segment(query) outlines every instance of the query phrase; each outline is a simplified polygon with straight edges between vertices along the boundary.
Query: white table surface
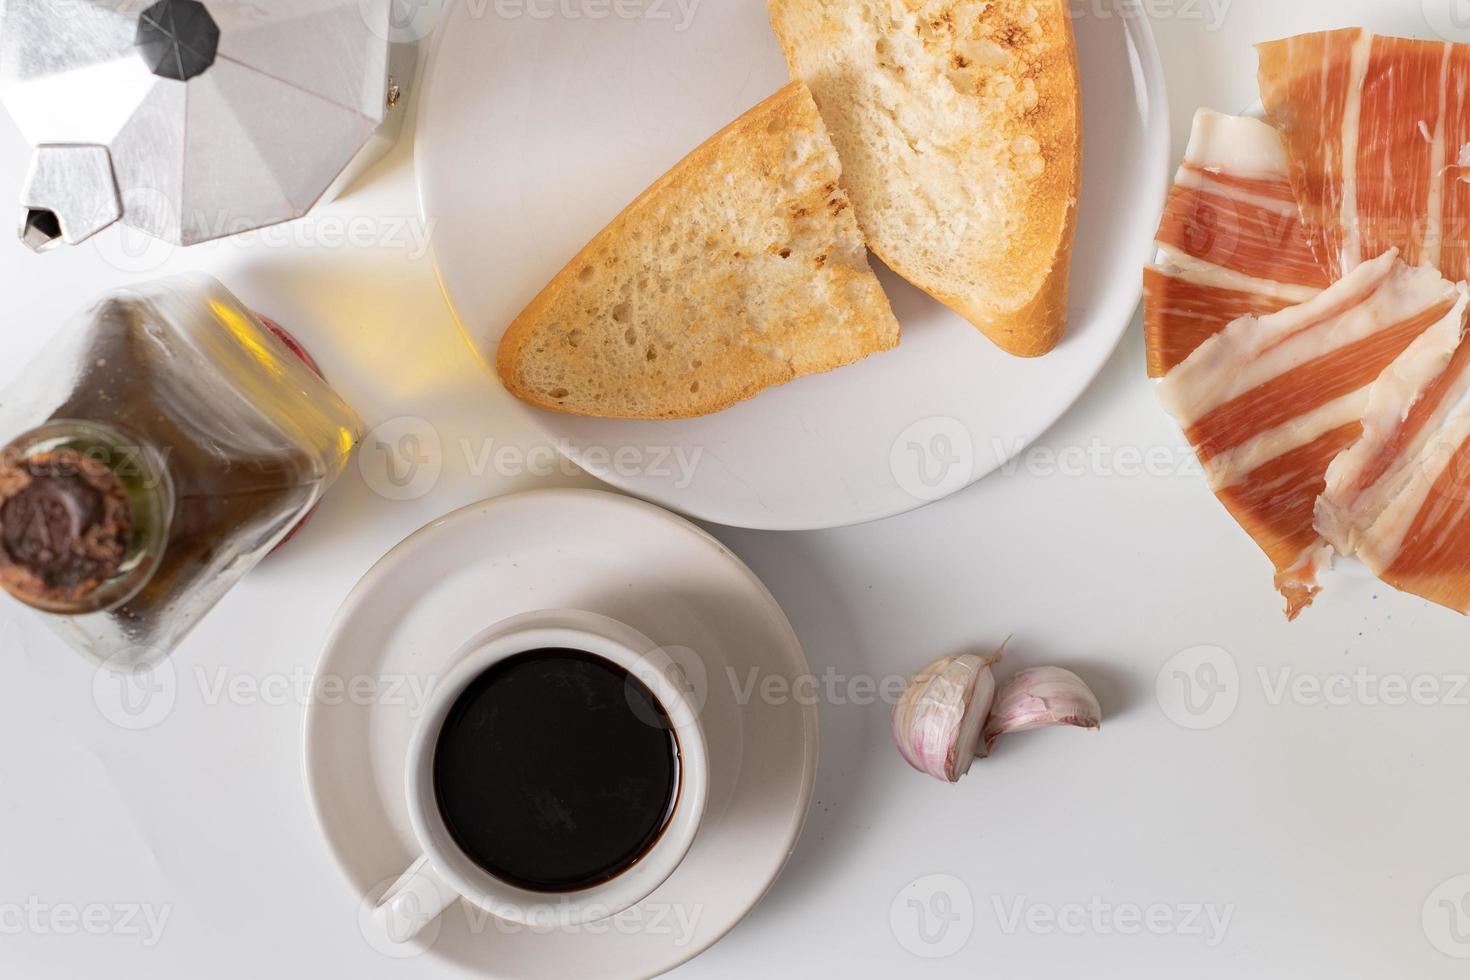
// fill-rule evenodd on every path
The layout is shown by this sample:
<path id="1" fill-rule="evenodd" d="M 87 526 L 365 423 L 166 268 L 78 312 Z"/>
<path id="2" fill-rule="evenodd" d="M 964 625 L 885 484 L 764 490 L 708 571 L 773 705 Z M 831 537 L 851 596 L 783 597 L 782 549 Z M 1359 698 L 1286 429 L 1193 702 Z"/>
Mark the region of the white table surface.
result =
<path id="1" fill-rule="evenodd" d="M 839 531 L 788 535 L 713 529 L 767 581 L 790 615 L 815 671 L 848 679 L 904 673 L 941 654 L 990 647 L 1014 632 L 1010 666 L 1063 663 L 1093 681 L 1108 717 L 1100 736 L 1058 731 L 1017 737 L 955 788 L 910 773 L 889 745 L 887 709 L 838 698 L 824 704 L 818 801 L 788 872 L 757 911 L 721 944 L 676 974 L 694 980 L 743 976 L 1164 977 L 1461 977 L 1470 951 L 1470 786 L 1470 630 L 1460 618 L 1362 580 L 1344 579 L 1294 626 L 1283 621 L 1266 562 L 1184 465 L 1178 436 L 1153 402 L 1136 326 L 1092 390 L 1018 467 L 904 519 Z M 0 732 L 0 977 L 431 978 L 451 975 L 430 957 L 390 961 L 363 941 L 355 901 L 316 835 L 301 778 L 302 685 L 336 606 L 376 558 L 426 521 L 480 498 L 538 486 L 591 485 L 585 478 L 504 466 L 477 474 L 458 449 L 461 438 L 531 451 L 536 438 L 506 423 L 505 396 L 467 354 L 438 293 L 430 261 L 404 238 L 417 225 L 410 144 L 405 140 L 355 193 L 293 227 L 172 255 L 156 269 L 118 268 L 116 240 L 39 257 L 0 242 L 0 380 L 7 378 L 88 295 L 150 274 L 198 267 L 216 272 L 248 302 L 293 328 L 373 426 L 403 417 L 430 419 L 445 447 L 442 476 L 421 498 L 390 502 L 354 467 L 296 543 L 237 587 L 174 658 L 180 689 L 171 712 L 144 730 L 126 731 L 87 662 L 63 649 L 13 602 L 0 602 Z M 1198 104 L 1238 110 L 1254 101 L 1252 40 L 1363 21 L 1386 32 L 1428 34 L 1427 18 L 1449 24 L 1449 1 L 1365 0 L 1149 0 L 1170 78 L 1176 150 Z M 0 197 L 20 187 L 27 151 L 8 121 L 0 125 Z M 1187 711 L 1176 671 L 1199 679 L 1214 667 L 1220 690 Z M 911 897 L 950 919 L 919 935 Z"/>

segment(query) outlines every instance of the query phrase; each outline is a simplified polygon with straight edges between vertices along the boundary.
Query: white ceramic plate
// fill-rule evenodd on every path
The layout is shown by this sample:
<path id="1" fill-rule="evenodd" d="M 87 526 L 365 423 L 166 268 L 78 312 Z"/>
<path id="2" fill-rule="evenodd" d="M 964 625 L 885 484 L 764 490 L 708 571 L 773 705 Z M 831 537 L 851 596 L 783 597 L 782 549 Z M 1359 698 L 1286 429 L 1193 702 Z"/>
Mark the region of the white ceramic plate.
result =
<path id="1" fill-rule="evenodd" d="M 1058 351 L 1032 362 L 1002 354 L 960 317 L 883 270 L 905 337 L 900 349 L 831 374 L 797 381 L 716 416 L 684 422 L 626 422 L 582 419 L 533 410 L 504 394 L 506 412 L 530 413 L 549 439 L 592 473 L 622 489 L 689 515 L 727 525 L 786 530 L 849 525 L 902 513 L 961 489 L 1013 458 L 1057 420 L 1096 376 L 1133 318 L 1169 174 L 1169 134 L 1161 68 L 1147 19 L 1094 3 L 1076 16 L 1085 109 L 1086 160 L 1068 337 Z M 630 19 L 613 13 L 621 5 L 459 3 L 441 26 L 419 126 L 416 156 L 422 209 L 434 226 L 434 255 L 445 294 L 471 341 L 491 360 L 504 328 L 554 274 L 640 191 L 712 133 L 779 88 L 788 79 L 785 65 L 759 0 L 696 3 L 686 24 L 673 1 L 646 5 L 647 15 Z M 530 12 L 585 9 L 584 16 L 532 16 Z M 693 480 L 669 459 L 693 461 Z"/>
<path id="2" fill-rule="evenodd" d="M 799 643 L 775 600 L 748 568 L 705 532 L 657 507 L 607 492 L 562 490 L 510 496 L 476 505 L 435 522 L 397 547 L 366 575 L 339 612 L 316 672 L 317 696 L 307 712 L 305 757 L 308 788 L 323 834 L 354 890 L 366 939 L 387 955 L 428 955 L 475 974 L 501 978 L 646 977 L 667 971 L 698 954 L 731 930 L 763 896 L 786 863 L 804 822 L 814 785 L 818 728 L 817 709 L 798 698 L 740 697 L 774 675 L 789 683 L 810 673 Z M 694 690 L 703 693 L 703 719 L 710 748 L 711 786 L 705 821 L 685 862 L 648 900 L 604 926 L 576 931 L 540 931 L 503 925 L 464 904 L 452 908 L 411 947 L 394 947 L 375 934 L 366 912 L 395 876 L 417 857 L 406 804 L 405 761 L 423 690 L 452 666 L 451 657 L 469 638 L 511 615 L 548 608 L 577 608 L 612 616 L 665 645 L 686 667 Z"/>

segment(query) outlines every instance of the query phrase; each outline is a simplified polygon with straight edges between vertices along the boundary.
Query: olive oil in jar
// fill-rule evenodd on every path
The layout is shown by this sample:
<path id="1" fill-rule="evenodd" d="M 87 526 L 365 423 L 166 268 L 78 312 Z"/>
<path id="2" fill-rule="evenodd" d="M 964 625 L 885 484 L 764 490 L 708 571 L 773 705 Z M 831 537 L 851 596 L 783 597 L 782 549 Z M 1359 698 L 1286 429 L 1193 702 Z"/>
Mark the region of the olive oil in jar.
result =
<path id="1" fill-rule="evenodd" d="M 291 347 L 212 278 L 188 275 L 105 296 L 46 348 L 0 401 L 0 587 L 42 612 L 73 646 L 116 667 L 151 662 L 167 655 L 230 588 L 305 518 L 346 465 L 363 429 L 359 417 Z"/>

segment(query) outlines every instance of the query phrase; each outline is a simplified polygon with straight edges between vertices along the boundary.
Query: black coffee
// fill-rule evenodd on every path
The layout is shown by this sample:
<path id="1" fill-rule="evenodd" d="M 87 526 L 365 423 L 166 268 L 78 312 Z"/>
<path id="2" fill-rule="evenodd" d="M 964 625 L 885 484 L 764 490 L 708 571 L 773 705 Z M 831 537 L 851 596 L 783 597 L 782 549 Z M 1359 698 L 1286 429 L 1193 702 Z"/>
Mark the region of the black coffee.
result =
<path id="1" fill-rule="evenodd" d="M 438 737 L 433 767 L 434 790 L 442 816 L 457 845 L 486 872 L 514 886 L 542 892 L 568 892 L 604 883 L 634 865 L 656 842 L 672 814 L 680 783 L 679 752 L 667 715 L 648 688 L 626 670 L 598 656 L 571 650 L 542 650 L 503 660 L 476 680 L 455 702 Z"/>

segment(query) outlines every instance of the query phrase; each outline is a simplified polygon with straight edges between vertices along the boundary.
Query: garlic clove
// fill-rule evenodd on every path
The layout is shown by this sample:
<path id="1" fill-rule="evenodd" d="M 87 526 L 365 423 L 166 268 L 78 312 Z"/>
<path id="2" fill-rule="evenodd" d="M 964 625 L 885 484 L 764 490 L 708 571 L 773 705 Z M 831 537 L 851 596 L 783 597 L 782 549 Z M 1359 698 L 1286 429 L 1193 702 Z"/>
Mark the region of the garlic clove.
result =
<path id="1" fill-rule="evenodd" d="M 991 666 L 1001 658 L 999 653 L 989 657 L 971 655 L 943 658 L 917 674 L 894 710 L 892 722 L 894 739 L 903 757 L 914 769 L 945 781 L 956 782 L 968 772 L 976 755 L 975 750 L 996 695 L 996 684 Z"/>
<path id="2" fill-rule="evenodd" d="M 977 755 L 988 756 L 999 736 L 1053 726 L 1072 726 L 1094 730 L 1101 725 L 1101 708 L 1095 695 L 1077 675 L 1062 668 L 1043 667 L 1023 670 L 1013 677 L 998 694 L 984 729 L 984 744 L 977 747 Z"/>

